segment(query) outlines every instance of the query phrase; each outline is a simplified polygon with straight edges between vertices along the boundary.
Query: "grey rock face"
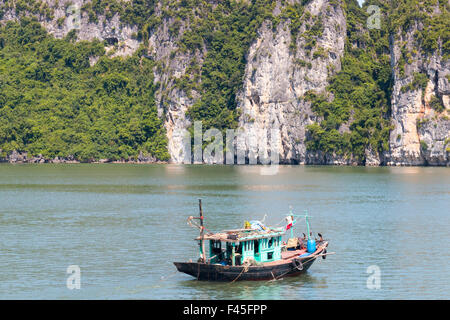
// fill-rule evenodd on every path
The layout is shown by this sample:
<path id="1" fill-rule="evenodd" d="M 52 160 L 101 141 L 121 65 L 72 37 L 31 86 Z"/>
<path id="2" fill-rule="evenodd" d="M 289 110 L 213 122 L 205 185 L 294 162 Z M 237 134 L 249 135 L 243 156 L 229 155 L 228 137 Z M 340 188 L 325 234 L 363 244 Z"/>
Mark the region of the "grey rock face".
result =
<path id="1" fill-rule="evenodd" d="M 446 149 L 450 143 L 449 139 L 450 133 L 450 121 L 437 120 L 439 121 L 429 121 L 424 124 L 420 127 L 418 131 L 420 139 L 422 142 L 423 147 L 421 151 L 422 155 L 425 160 L 425 164 L 429 165 L 440 166 L 445 165 L 449 166 L 449 153 Z"/>
<path id="2" fill-rule="evenodd" d="M 311 14 L 311 18 L 304 20 L 296 40 L 296 47 L 295 51 L 290 50 L 291 34 L 288 21 L 279 24 L 274 32 L 270 22 L 265 22 L 260 29 L 257 40 L 252 44 L 248 53 L 246 70 L 242 90 L 238 98 L 238 106 L 242 111 L 239 124 L 249 138 L 246 144 L 246 149 L 255 154 L 260 153 L 260 146 L 248 142 L 258 141 L 272 129 L 279 129 L 279 142 L 280 163 L 348 163 L 352 161 L 331 155 L 308 154 L 305 145 L 306 126 L 318 120 L 310 108 L 310 103 L 303 99 L 304 94 L 311 89 L 317 92 L 324 92 L 331 74 L 340 70 L 340 59 L 343 55 L 346 30 L 346 23 L 344 14 L 340 7 L 331 6 L 326 0 L 314 0 L 307 5 L 305 10 Z M 317 38 L 316 48 L 309 51 L 305 49 L 306 39 L 301 36 L 307 29 L 307 24 L 318 20 L 319 16 L 322 20 L 323 31 L 321 36 Z M 314 57 L 314 52 L 321 47 L 326 55 Z"/>
<path id="3" fill-rule="evenodd" d="M 13 150 L 9 157 L 9 162 L 12 163 L 20 163 L 24 161 L 26 161 L 27 157 L 27 153 L 20 153 L 15 150 Z"/>
<path id="4" fill-rule="evenodd" d="M 394 84 L 392 96 L 392 123 L 394 127 L 390 135 L 390 151 L 387 156 L 387 165 L 437 165 L 442 166 L 449 165 L 449 154 L 447 150 L 448 140 L 450 136 L 449 103 L 450 86 L 447 77 L 450 73 L 450 61 L 443 61 L 440 51 L 434 52 L 431 56 L 427 55 L 414 45 L 414 32 L 422 26 L 417 23 L 403 35 L 397 34 L 395 38 L 391 37 L 390 45 L 391 49 L 391 62 L 394 73 Z M 428 81 L 425 88 L 411 88 L 407 89 L 419 72 L 427 75 Z M 411 52 L 416 48 L 416 53 L 410 62 L 404 64 L 404 73 L 401 73 L 401 52 L 402 48 Z M 436 112 L 429 103 L 436 98 L 440 100 L 446 110 L 442 112 Z"/>
<path id="5" fill-rule="evenodd" d="M 144 163 L 153 163 L 157 162 L 157 159 L 154 157 L 150 155 L 144 155 L 141 150 L 138 156 L 137 161 L 137 162 Z"/>
<path id="6" fill-rule="evenodd" d="M 58 157 L 57 155 L 54 159 L 49 159 L 45 158 L 40 154 L 36 156 L 29 158 L 27 152 L 19 152 L 15 150 L 14 150 L 4 159 L 0 159 L 0 162 L 19 163 L 79 163 L 79 161 L 75 160 L 73 156 L 71 155 L 70 155 L 66 158 Z"/>
<path id="7" fill-rule="evenodd" d="M 176 163 L 182 163 L 190 153 L 190 147 L 185 145 L 186 133 L 186 129 L 191 125 L 191 121 L 186 115 L 187 111 L 195 102 L 199 98 L 199 94 L 193 89 L 189 95 L 182 89 L 177 86 L 177 80 L 185 76 L 190 63 L 194 60 L 200 65 L 202 64 L 205 51 L 193 53 L 180 51 L 177 45 L 180 38 L 188 26 L 185 20 L 181 25 L 177 34 L 170 34 L 169 29 L 174 22 L 173 18 L 165 18 L 160 26 L 150 35 L 149 44 L 149 53 L 158 64 L 154 71 L 155 81 L 159 86 L 155 96 L 157 104 L 159 116 L 163 118 L 168 140 L 168 150 L 171 157 L 171 162 Z M 158 9 L 155 14 L 161 14 Z"/>

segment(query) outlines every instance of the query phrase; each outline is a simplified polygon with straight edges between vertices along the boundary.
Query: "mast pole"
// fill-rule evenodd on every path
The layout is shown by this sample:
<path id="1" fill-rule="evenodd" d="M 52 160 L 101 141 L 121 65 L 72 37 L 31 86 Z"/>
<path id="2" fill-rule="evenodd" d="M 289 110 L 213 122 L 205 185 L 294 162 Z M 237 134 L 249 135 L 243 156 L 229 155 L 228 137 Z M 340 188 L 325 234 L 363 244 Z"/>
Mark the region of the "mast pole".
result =
<path id="1" fill-rule="evenodd" d="M 200 221 L 200 227 L 201 225 L 200 232 L 200 244 L 201 258 L 203 263 L 207 262 L 206 261 L 204 240 L 204 228 L 203 221 L 204 217 L 203 216 L 201 199 L 199 199 L 199 203 Z"/>
<path id="2" fill-rule="evenodd" d="M 290 206 L 290 215 L 292 219 L 292 227 L 290 228 L 291 238 L 295 237 L 294 236 L 293 232 L 294 222 L 294 217 L 292 211 L 292 206 Z"/>
<path id="3" fill-rule="evenodd" d="M 310 231 L 308 219 L 308 213 L 306 209 L 305 212 L 305 218 L 307 229 L 307 238 L 310 239 Z"/>

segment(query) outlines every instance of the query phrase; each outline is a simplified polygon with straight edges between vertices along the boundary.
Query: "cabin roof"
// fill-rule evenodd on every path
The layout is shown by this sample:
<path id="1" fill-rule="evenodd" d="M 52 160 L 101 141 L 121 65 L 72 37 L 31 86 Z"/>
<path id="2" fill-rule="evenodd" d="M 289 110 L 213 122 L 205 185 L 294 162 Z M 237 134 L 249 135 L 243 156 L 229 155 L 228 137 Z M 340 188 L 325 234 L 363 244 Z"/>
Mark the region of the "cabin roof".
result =
<path id="1" fill-rule="evenodd" d="M 285 232 L 283 228 L 268 228 L 262 231 L 253 229 L 246 229 L 226 230 L 216 233 L 210 234 L 206 234 L 203 236 L 203 240 L 215 240 L 227 242 L 241 242 L 245 241 L 254 240 L 279 236 L 283 235 Z M 200 236 L 195 239 L 197 240 L 201 240 Z"/>

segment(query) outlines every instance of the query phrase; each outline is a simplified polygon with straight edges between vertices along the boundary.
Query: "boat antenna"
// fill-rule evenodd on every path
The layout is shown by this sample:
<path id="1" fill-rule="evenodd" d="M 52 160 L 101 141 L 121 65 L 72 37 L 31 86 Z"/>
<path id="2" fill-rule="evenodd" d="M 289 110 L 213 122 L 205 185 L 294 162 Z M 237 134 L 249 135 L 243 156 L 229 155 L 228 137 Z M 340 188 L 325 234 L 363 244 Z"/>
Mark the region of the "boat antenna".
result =
<path id="1" fill-rule="evenodd" d="M 264 216 L 261 222 L 264 223 L 265 220 L 267 216 L 267 214 L 264 214 Z"/>
<path id="2" fill-rule="evenodd" d="M 310 229 L 308 219 L 308 213 L 306 209 L 305 211 L 305 218 L 307 229 L 307 237 L 309 241 L 310 238 Z"/>

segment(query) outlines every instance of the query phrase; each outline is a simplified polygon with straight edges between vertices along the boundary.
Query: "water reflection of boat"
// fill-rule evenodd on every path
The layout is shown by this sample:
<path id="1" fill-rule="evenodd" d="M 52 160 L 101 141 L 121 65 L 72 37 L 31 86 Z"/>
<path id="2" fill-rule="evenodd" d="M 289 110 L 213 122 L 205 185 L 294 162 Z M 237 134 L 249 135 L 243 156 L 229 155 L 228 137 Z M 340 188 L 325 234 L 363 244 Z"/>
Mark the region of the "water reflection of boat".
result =
<path id="1" fill-rule="evenodd" d="M 320 239 L 313 239 L 309 229 L 308 215 L 305 216 L 308 237 L 304 234 L 303 238 L 293 237 L 293 226 L 296 222 L 295 216 L 291 214 L 287 217 L 288 223 L 287 227 L 270 228 L 257 221 L 251 224 L 247 223 L 244 229 L 227 230 L 216 233 L 205 232 L 204 219 L 200 199 L 199 203 L 200 217 L 188 217 L 188 223 L 200 228 L 200 236 L 195 239 L 199 241 L 200 258 L 195 262 L 174 262 L 177 269 L 200 280 L 219 281 L 254 280 L 265 280 L 278 279 L 288 276 L 295 276 L 306 272 L 318 257 L 326 259 L 328 242 L 319 234 Z M 291 232 L 291 236 L 286 243 L 282 241 L 282 237 L 289 228 Z M 209 241 L 209 254 L 205 248 L 205 241 Z M 195 223 L 195 219 L 199 219 L 199 224 Z"/>

